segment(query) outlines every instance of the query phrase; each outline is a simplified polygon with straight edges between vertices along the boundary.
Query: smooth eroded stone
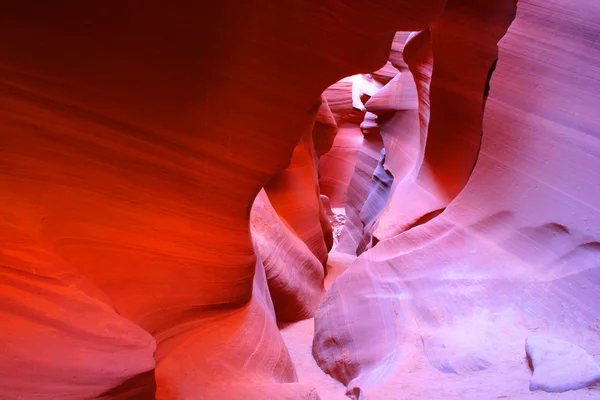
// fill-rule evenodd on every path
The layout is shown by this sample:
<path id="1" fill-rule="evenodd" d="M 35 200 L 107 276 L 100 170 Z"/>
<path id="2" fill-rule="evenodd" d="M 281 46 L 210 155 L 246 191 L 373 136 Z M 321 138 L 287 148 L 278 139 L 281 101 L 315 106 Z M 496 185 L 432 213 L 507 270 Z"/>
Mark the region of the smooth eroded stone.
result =
<path id="1" fill-rule="evenodd" d="M 580 347 L 563 340 L 540 336 L 529 336 L 526 341 L 526 351 L 533 367 L 533 375 L 530 382 L 530 390 L 542 390 L 548 392 L 562 392 L 584 388 L 600 381 L 600 367 L 586 351 Z"/>
<path id="2" fill-rule="evenodd" d="M 114 399 L 120 390 L 112 390 L 143 373 L 153 370 L 155 364 L 153 356 L 156 345 L 154 338 L 147 332 L 118 314 L 107 297 L 67 263 L 48 252 L 37 248 L 38 244 L 16 230 L 0 230 L 0 336 L 0 399 L 7 400 L 27 399 L 32 400 L 76 400 L 94 398 L 108 392 L 114 393 Z"/>

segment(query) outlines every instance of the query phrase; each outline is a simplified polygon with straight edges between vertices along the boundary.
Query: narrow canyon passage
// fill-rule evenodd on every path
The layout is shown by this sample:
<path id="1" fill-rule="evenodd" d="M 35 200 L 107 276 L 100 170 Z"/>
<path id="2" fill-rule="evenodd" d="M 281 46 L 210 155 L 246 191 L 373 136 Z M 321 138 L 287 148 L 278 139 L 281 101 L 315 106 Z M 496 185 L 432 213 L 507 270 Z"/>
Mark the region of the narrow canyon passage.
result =
<path id="1" fill-rule="evenodd" d="M 7 1 L 0 10 L 0 65 L 0 400 L 275 400 L 600 399 L 600 3 L 587 0 L 319 0 L 180 2 L 169 4 L 124 0 L 118 6 L 66 0 L 53 4 L 39 0 Z"/>
<path id="2" fill-rule="evenodd" d="M 316 387 L 321 399 L 429 399 L 433 398 L 458 399 L 502 398 L 521 399 L 563 398 L 568 399 L 600 398 L 600 392 L 593 384 L 588 390 L 560 393 L 530 392 L 531 367 L 524 351 L 525 338 L 546 334 L 556 337 L 558 333 L 550 328 L 550 319 L 541 312 L 523 316 L 517 305 L 524 300 L 515 290 L 511 296 L 519 296 L 518 302 L 507 307 L 489 307 L 471 303 L 478 293 L 462 303 L 461 315 L 446 321 L 436 321 L 431 309 L 433 302 L 406 284 L 403 293 L 394 293 L 387 284 L 367 291 L 361 301 L 367 302 L 374 298 L 383 306 L 389 300 L 421 302 L 411 306 L 397 306 L 402 312 L 402 334 L 385 349 L 381 349 L 367 361 L 378 365 L 377 376 L 352 388 L 353 382 L 344 378 L 353 362 L 359 364 L 356 375 L 360 376 L 366 360 L 353 355 L 341 344 L 330 345 L 323 337 L 315 337 L 314 319 L 283 325 L 281 332 L 297 370 L 299 381 Z M 417 178 L 406 178 L 410 170 L 418 169 L 420 144 L 417 106 L 399 102 L 399 95 L 417 97 L 414 77 L 402 61 L 415 62 L 416 34 L 398 32 L 395 37 L 389 63 L 379 71 L 344 79 L 327 89 L 324 94 L 340 127 L 329 151 L 319 159 L 320 187 L 331 225 L 338 229 L 328 260 L 325 287 L 328 291 L 341 273 L 350 268 L 366 268 L 356 256 L 370 257 L 371 235 L 365 234 L 376 220 L 384 218 L 383 210 L 399 200 L 390 197 L 390 192 L 401 189 L 394 185 L 394 176 L 388 169 L 395 160 L 386 161 L 386 154 L 403 156 L 404 169 L 395 171 L 398 179 L 404 179 L 404 187 L 416 184 Z M 368 314 L 358 314 L 351 309 L 358 306 L 353 292 L 335 309 L 317 311 L 317 329 L 330 340 L 344 339 L 345 332 L 337 327 L 373 323 Z M 594 356 L 598 355 L 598 332 L 593 321 L 588 327 L 561 328 L 560 337 L 589 349 Z M 439 273 L 455 275 L 425 289 L 460 294 L 456 289 L 444 287 L 445 280 L 462 281 L 467 290 L 483 291 L 482 277 L 460 276 L 465 273 L 453 266 L 439 269 Z M 385 320 L 379 331 L 357 330 L 349 343 L 360 354 L 380 345 L 377 334 L 386 330 Z M 484 91 L 477 100 L 482 110 L 490 90 L 492 73 L 497 63 L 495 53 L 491 51 L 486 63 L 479 68 L 480 89 Z M 320 360 L 326 371 L 341 380 L 342 384 L 320 369 L 316 361 L 328 347 L 339 348 L 340 357 L 333 368 L 326 360 Z M 561 230 L 552 225 L 535 233 L 535 240 L 544 242 Z M 343 314 L 344 320 L 331 328 L 327 317 Z M 441 314 L 453 315 L 452 308 L 460 305 L 449 303 Z M 352 283 L 341 280 L 339 291 L 348 290 Z M 362 276 L 362 280 L 374 279 L 376 284 L 381 283 L 381 276 Z M 407 48 L 408 56 L 402 57 L 408 37 L 413 41 Z M 496 285 L 493 290 L 503 290 L 510 293 L 512 289 Z M 400 353 L 395 361 L 388 358 L 395 352 Z M 380 261 L 388 258 L 387 253 L 380 253 Z M 455 70 L 464 73 L 464 63 Z M 401 78 L 403 70 L 411 79 Z M 426 133 L 430 139 L 431 122 Z M 397 268 L 398 275 L 403 276 L 402 268 Z M 334 106 L 345 104 L 345 110 Z M 313 342 L 321 347 L 313 350 Z M 413 117 L 412 125 L 405 121 Z M 435 216 L 421 222 L 431 221 Z"/>

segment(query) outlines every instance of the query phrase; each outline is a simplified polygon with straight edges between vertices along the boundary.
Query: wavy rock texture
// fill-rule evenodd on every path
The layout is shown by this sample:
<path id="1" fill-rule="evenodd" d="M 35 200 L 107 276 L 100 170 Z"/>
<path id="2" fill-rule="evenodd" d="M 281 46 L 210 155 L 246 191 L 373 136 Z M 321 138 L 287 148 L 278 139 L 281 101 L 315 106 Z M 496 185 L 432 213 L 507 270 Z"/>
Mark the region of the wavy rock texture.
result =
<path id="1" fill-rule="evenodd" d="M 435 61 L 429 90 L 430 118 L 428 125 L 426 144 L 422 160 L 418 160 L 415 175 L 398 183 L 394 189 L 394 198 L 379 222 L 375 235 L 380 240 L 389 238 L 427 220 L 443 211 L 446 205 L 462 190 L 470 175 L 478 155 L 481 142 L 484 93 L 489 72 L 497 57 L 496 43 L 502 38 L 514 16 L 514 1 L 485 2 L 481 1 L 459 2 L 449 1 L 443 15 L 431 28 L 432 54 Z M 392 94 L 401 92 L 391 89 Z"/>
<path id="2" fill-rule="evenodd" d="M 265 190 L 273 206 L 279 215 L 288 223 L 291 228 L 324 266 L 326 262 L 328 250 L 327 242 L 331 243 L 331 228 L 324 232 L 323 226 L 329 226 L 323 222 L 327 219 L 321 202 L 317 168 L 317 156 L 312 139 L 314 130 L 307 130 L 294 150 L 289 167 L 276 174 L 265 186 Z M 325 233 L 330 237 L 326 242 Z"/>
<path id="3" fill-rule="evenodd" d="M 315 160 L 313 155 L 313 166 L 316 170 L 317 182 L 317 189 L 319 192 L 319 212 L 320 224 L 328 253 L 333 247 L 338 235 L 334 234 L 334 227 L 332 226 L 328 212 L 330 210 L 328 197 L 320 194 L 320 187 L 318 184 L 319 171 L 318 173 L 319 158 L 323 155 L 330 151 L 338 131 L 337 123 L 325 96 L 321 94 L 321 103 L 312 132 L 312 143 L 317 160 Z M 326 198 L 327 206 L 323 203 Z"/>
<path id="4" fill-rule="evenodd" d="M 331 85 L 325 90 L 322 97 L 326 100 L 337 127 L 335 135 L 331 137 L 331 142 L 324 146 L 318 146 L 319 141 L 315 141 L 316 150 L 319 156 L 318 174 L 319 178 L 319 186 L 321 193 L 328 198 L 330 206 L 334 208 L 342 208 L 345 201 L 347 188 L 352 175 L 353 167 L 356 161 L 357 151 L 360 146 L 361 135 L 356 127 L 362 117 L 362 112 L 353 108 L 354 85 L 352 77 L 342 79 Z M 315 130 L 319 129 L 317 124 Z"/>
<path id="5" fill-rule="evenodd" d="M 329 105 L 327 98 L 323 95 L 321 95 L 321 103 L 318 111 L 313 129 L 312 139 L 317 156 L 320 157 L 330 151 L 337 133 L 337 121 Z"/>
<path id="6" fill-rule="evenodd" d="M 345 120 L 352 118 L 353 106 L 353 81 L 352 77 L 347 77 L 338 81 L 331 85 L 322 93 L 327 102 L 335 120 L 338 125 Z"/>
<path id="7" fill-rule="evenodd" d="M 361 126 L 365 138 L 348 191 L 346 206 L 347 223 L 340 239 L 338 251 L 359 255 L 373 244 L 372 234 L 379 221 L 375 219 L 387 204 L 388 211 L 396 202 L 387 203 L 390 193 L 402 193 L 402 189 L 396 192 L 395 188 L 402 182 L 401 188 L 412 183 L 423 156 L 429 118 L 429 84 L 431 76 L 432 58 L 429 31 L 425 31 L 414 38 L 408 47 L 407 59 L 412 68 L 412 74 L 402 56 L 409 33 L 399 32 L 395 36 L 390 57 L 395 66 L 393 77 L 366 102 L 367 112 Z M 377 165 L 383 161 L 381 155 L 374 156 L 373 150 L 379 151 L 384 147 L 393 154 L 385 168 L 381 164 L 376 178 L 371 179 Z M 398 178 L 393 186 L 389 187 L 393 180 L 394 172 Z M 417 82 L 420 100 L 414 87 Z M 363 157 L 364 153 L 371 154 L 368 158 Z"/>
<path id="8" fill-rule="evenodd" d="M 363 228 L 361 240 L 358 244 L 356 254 L 360 254 L 374 244 L 378 238 L 373 238 L 373 232 L 378 226 L 380 219 L 376 219 L 381 212 L 385 215 L 395 212 L 397 197 L 403 195 L 406 188 L 413 184 L 420 164 L 422 161 L 427 132 L 428 114 L 420 120 L 418 91 L 415 82 L 423 82 L 422 92 L 427 94 L 422 103 L 424 110 L 421 114 L 429 112 L 428 96 L 430 72 L 429 41 L 425 32 L 414 43 L 407 46 L 409 52 L 417 53 L 411 63 L 419 78 L 417 81 L 405 65 L 397 64 L 400 72 L 366 103 L 368 111 L 377 116 L 376 123 L 383 141 L 383 146 L 386 150 L 385 166 L 381 157 L 382 166 L 375 170 L 371 190 L 360 211 L 360 217 Z M 392 51 L 391 58 L 396 55 Z"/>
<path id="9" fill-rule="evenodd" d="M 357 249 L 357 255 L 360 255 L 371 243 L 371 239 L 370 230 L 377 217 L 382 210 L 389 197 L 394 178 L 390 171 L 385 167 L 386 153 L 384 147 L 381 151 L 378 163 L 373 173 L 371 189 L 359 213 L 359 217 L 363 227 L 363 237 Z"/>
<path id="10" fill-rule="evenodd" d="M 399 211 L 379 216 L 379 244 L 366 252 L 334 283 L 316 316 L 313 352 L 322 369 L 347 385 L 350 398 L 379 399 L 399 393 L 419 399 L 426 384 L 428 392 L 469 399 L 505 397 L 546 398 L 547 394 L 528 393 L 530 372 L 524 360 L 523 342 L 533 332 L 584 344 L 590 354 L 599 354 L 600 278 L 597 261 L 600 235 L 600 175 L 600 122 L 594 110 L 600 105 L 597 33 L 599 29 L 600 6 L 580 0 L 571 2 L 520 0 L 516 16 L 499 45 L 499 58 L 491 82 L 481 130 L 485 83 L 496 54 L 495 44 L 509 26 L 515 3 L 511 1 L 449 2 L 443 17 L 431 27 L 434 65 L 431 87 L 431 116 L 423 162 L 414 181 L 400 196 L 391 197 L 389 204 Z M 446 209 L 428 221 L 418 220 L 432 210 Z M 588 394 L 569 392 L 560 398 L 574 399 Z M 389 150 L 385 163 L 392 165 L 396 156 Z M 421 124 L 424 100 L 420 95 Z M 466 58 L 448 57 L 462 52 Z"/>
<path id="11" fill-rule="evenodd" d="M 274 398 L 285 396 L 291 399 L 319 399 L 314 389 L 297 383 L 297 375 L 275 321 L 276 317 L 261 260 L 258 256 L 251 301 L 238 309 L 198 313 L 195 318 L 156 335 L 159 346 L 157 353 L 156 381 L 157 385 L 156 399 L 183 399 L 192 398 L 221 399 L 225 396 L 240 400 L 245 397 Z"/>
<path id="12" fill-rule="evenodd" d="M 357 144 L 341 150 L 342 144 L 336 149 L 339 154 L 333 154 L 332 161 L 328 164 L 328 157 L 324 158 L 325 163 L 320 168 L 328 174 L 332 175 L 330 164 L 340 165 L 340 159 L 346 159 L 341 164 L 351 164 L 355 167 L 353 173 L 348 165 L 345 169 L 345 175 L 350 175 L 350 180 L 346 176 L 347 188 L 344 183 L 331 189 L 339 191 L 339 197 L 343 197 L 343 201 L 337 200 L 336 205 L 339 207 L 343 205 L 347 219 L 336 250 L 344 253 L 355 254 L 358 246 L 362 239 L 364 227 L 360 219 L 359 215 L 371 189 L 371 178 L 378 162 L 383 144 L 376 119 L 377 115 L 367 112 L 363 114 L 354 114 L 355 118 L 348 118 L 345 122 L 358 139 L 358 127 L 363 135 L 355 160 L 354 153 Z M 352 82 L 352 91 L 348 90 L 345 95 L 346 101 L 350 100 L 347 96 L 352 96 L 352 104 L 357 104 L 360 111 L 366 111 L 363 101 L 367 102 L 372 97 L 376 95 L 399 71 L 388 61 L 384 67 L 370 74 L 356 76 L 336 83 L 326 90 L 325 94 L 333 93 L 340 104 L 345 93 L 338 89 L 346 82 Z M 397 46 L 396 41 L 406 39 L 404 35 L 396 34 L 391 47 Z M 321 185 L 327 187 L 329 182 L 322 180 Z"/>
<path id="13" fill-rule="evenodd" d="M 323 206 L 324 214 L 327 219 L 326 223 L 330 228 L 332 232 L 332 239 L 333 239 L 330 250 L 338 246 L 341 233 L 345 225 L 346 217 L 344 213 L 338 213 L 334 212 L 330 205 L 329 199 L 326 195 L 321 195 L 321 201 Z M 328 261 L 327 268 L 330 260 L 328 256 Z M 335 211 L 340 211 L 340 208 Z M 329 254 L 331 256 L 331 250 Z"/>
<path id="14" fill-rule="evenodd" d="M 445 1 L 325 2 L 286 1 L 275 5 L 257 1 L 163 6 L 127 0 L 117 8 L 68 0 L 55 6 L 41 1 L 8 3 L 0 15 L 0 35 L 9 39 L 0 43 L 0 191 L 7 200 L 0 213 L 0 231 L 9 233 L 11 223 L 40 244 L 31 244 L 26 256 L 43 250 L 68 262 L 108 296 L 120 314 L 153 335 L 157 340 L 156 395 L 157 399 L 226 398 L 296 398 L 316 397 L 313 390 L 296 385 L 294 368 L 280 336 L 260 260 L 256 257 L 250 233 L 250 210 L 257 194 L 276 174 L 287 168 L 301 138 L 312 131 L 323 89 L 343 77 L 377 69 L 384 64 L 395 30 L 422 30 L 437 18 Z M 115 353 L 109 343 L 82 338 L 72 350 L 62 346 L 29 369 L 44 368 L 69 377 L 57 368 L 80 346 L 95 349 L 89 362 L 100 366 L 109 354 L 118 366 L 136 349 L 145 356 L 151 347 L 134 344 Z M 98 390 L 152 366 L 141 356 L 129 371 L 94 377 Z M 63 393 L 34 379 L 30 387 L 11 390 L 8 399 L 21 398 L 33 390 L 45 399 Z M 43 323 L 30 340 L 38 346 L 49 344 L 49 324 Z M 323 262 L 325 246 L 303 237 Z M 80 316 L 74 310 L 63 315 L 66 320 Z M 14 371 L 2 369 L 3 376 L 14 377 Z M 85 294 L 71 294 L 86 303 Z M 294 228 L 300 237 L 309 230 Z M 117 398 L 122 394 L 112 391 L 106 396 Z M 19 339 L 14 346 L 27 345 Z"/>
<path id="15" fill-rule="evenodd" d="M 338 122 L 338 131 L 330 150 L 319 159 L 319 183 L 322 193 L 329 198 L 332 208 L 344 208 L 345 201 L 348 195 L 349 186 L 354 173 L 355 167 L 363 141 L 363 135 L 360 129 L 360 123 L 364 115 L 356 110 L 351 112 L 342 121 Z M 347 92 L 347 98 L 350 99 L 351 93 Z"/>
<path id="16" fill-rule="evenodd" d="M 293 229 L 281 218 L 273 208 L 265 192 L 261 191 L 254 201 L 251 217 L 251 230 L 253 239 L 264 263 L 269 289 L 278 321 L 296 321 L 312 317 L 324 294 L 324 269 L 322 264 L 299 237 L 295 234 Z"/>
<path id="17" fill-rule="evenodd" d="M 348 217 L 348 224 L 339 251 L 354 253 L 358 242 L 357 235 L 362 237 L 362 229 L 358 220 L 358 215 L 368 193 L 372 174 L 379 158 L 376 154 L 382 149 L 382 142 L 372 115 L 366 112 L 365 102 L 381 90 L 399 71 L 388 61 L 382 68 L 369 74 L 362 74 L 343 79 L 330 86 L 324 93 L 331 107 L 332 113 L 339 128 L 338 133 L 327 154 L 321 157 L 319 166 L 320 186 L 324 194 L 328 196 L 333 208 L 345 208 L 345 212 Z"/>
<path id="18" fill-rule="evenodd" d="M 536 335 L 555 337 L 583 347 L 594 357 L 600 354 L 600 275 L 597 262 L 600 249 L 600 131 L 599 4 L 585 0 L 520 0 L 507 0 L 261 1 L 163 4 L 125 0 L 118 7 L 68 0 L 56 4 L 35 0 L 5 4 L 0 17 L 0 70 L 0 358 L 0 398 L 5 399 L 319 399 L 315 384 L 301 382 L 277 323 L 311 317 L 324 290 L 340 274 L 316 312 L 312 353 L 323 370 L 346 385 L 349 398 L 362 399 L 454 397 L 468 399 L 555 396 L 529 390 L 530 373 L 523 349 L 524 339 Z M 344 206 L 348 213 L 347 238 L 340 239 L 339 248 L 361 256 L 347 269 L 348 254 L 332 256 L 326 283 L 324 266 L 334 242 L 331 224 Z M 560 394 L 568 400 L 597 391 Z M 289 347 L 305 353 L 309 344 Z M 499 377 L 511 384 L 495 385 Z"/>
<path id="19" fill-rule="evenodd" d="M 10 225 L 18 224 L 15 216 L 0 233 L 0 303 L 2 307 L 0 313 L 2 350 L 0 354 L 0 398 L 47 399 L 50 392 L 55 399 L 72 399 L 95 398 L 141 373 L 154 370 L 154 352 L 156 344 L 151 335 L 116 312 L 106 295 L 93 286 L 73 268 L 51 253 L 40 249 L 39 244 L 16 229 L 9 230 Z"/>
<path id="20" fill-rule="evenodd" d="M 339 252 L 356 255 L 357 248 L 362 239 L 364 229 L 364 225 L 359 216 L 365 202 L 369 196 L 372 186 L 372 176 L 378 164 L 383 147 L 383 143 L 378 126 L 375 122 L 376 116 L 367 112 L 364 121 L 359 125 L 364 136 L 362 144 L 359 150 L 353 174 L 349 183 L 347 195 L 345 202 L 345 209 L 346 219 L 344 227 L 340 235 L 339 243 L 336 249 Z"/>

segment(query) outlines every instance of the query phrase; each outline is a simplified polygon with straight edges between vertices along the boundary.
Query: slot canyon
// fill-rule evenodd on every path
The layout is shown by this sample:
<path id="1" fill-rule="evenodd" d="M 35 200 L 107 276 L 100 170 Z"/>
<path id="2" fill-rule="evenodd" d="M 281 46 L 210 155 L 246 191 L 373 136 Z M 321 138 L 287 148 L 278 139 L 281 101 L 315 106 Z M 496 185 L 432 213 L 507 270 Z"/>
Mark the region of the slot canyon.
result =
<path id="1" fill-rule="evenodd" d="M 505 399 L 600 400 L 600 2 L 593 0 L 299 0 L 138 1 L 5 0 L 0 7 L 0 400 L 482 400 Z"/>

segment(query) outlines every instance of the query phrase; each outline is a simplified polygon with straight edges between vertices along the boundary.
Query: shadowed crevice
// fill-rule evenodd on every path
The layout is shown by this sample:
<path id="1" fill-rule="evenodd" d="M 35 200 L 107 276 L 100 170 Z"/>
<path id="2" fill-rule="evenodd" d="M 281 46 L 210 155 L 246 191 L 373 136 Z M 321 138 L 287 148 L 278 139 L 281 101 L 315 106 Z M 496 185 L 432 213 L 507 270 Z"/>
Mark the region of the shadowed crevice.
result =
<path id="1" fill-rule="evenodd" d="M 154 370 L 151 370 L 133 377 L 125 381 L 119 385 L 105 392 L 98 396 L 98 400 L 155 400 L 156 384 Z"/>

